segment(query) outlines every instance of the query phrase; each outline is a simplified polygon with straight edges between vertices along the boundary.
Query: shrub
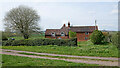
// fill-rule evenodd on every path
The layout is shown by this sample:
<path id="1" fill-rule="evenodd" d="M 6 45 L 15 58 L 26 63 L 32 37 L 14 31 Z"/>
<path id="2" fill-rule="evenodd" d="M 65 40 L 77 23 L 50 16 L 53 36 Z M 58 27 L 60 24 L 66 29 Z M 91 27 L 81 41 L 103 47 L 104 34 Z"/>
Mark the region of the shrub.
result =
<path id="1" fill-rule="evenodd" d="M 2 42 L 3 46 L 18 46 L 22 45 L 29 46 L 34 46 L 47 45 L 52 45 L 65 46 L 77 46 L 77 38 L 73 38 L 69 39 L 31 39 L 27 40 L 29 39 L 21 40 L 12 40 L 4 41 Z"/>
<path id="2" fill-rule="evenodd" d="M 112 42 L 112 44 L 116 45 L 117 49 L 118 48 L 119 42 L 119 40 L 118 40 L 120 37 L 118 34 L 117 32 L 117 34 L 113 34 L 111 38 Z M 119 38 L 118 39 L 118 37 L 119 37 Z"/>
<path id="3" fill-rule="evenodd" d="M 76 32 L 69 31 L 69 35 L 71 39 L 72 38 L 76 37 Z"/>
<path id="4" fill-rule="evenodd" d="M 95 44 L 101 44 L 105 36 L 104 36 L 102 32 L 98 30 L 94 30 L 90 37 L 92 43 Z"/>
<path id="5" fill-rule="evenodd" d="M 102 32 L 105 37 L 103 41 L 106 42 L 111 42 L 111 34 L 108 33 L 110 32 Z"/>
<path id="6" fill-rule="evenodd" d="M 2 33 L 2 38 L 3 42 L 4 40 L 8 40 L 7 36 L 3 34 Z"/>

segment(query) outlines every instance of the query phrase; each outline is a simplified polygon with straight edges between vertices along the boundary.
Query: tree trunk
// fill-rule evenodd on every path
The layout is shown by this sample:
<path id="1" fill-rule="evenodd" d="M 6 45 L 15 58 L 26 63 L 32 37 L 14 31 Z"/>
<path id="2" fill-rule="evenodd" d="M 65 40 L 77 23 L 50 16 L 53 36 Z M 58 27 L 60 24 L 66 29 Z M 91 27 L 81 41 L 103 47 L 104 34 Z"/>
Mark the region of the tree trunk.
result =
<path id="1" fill-rule="evenodd" d="M 28 34 L 24 34 L 24 39 L 28 39 L 29 37 L 29 35 Z"/>

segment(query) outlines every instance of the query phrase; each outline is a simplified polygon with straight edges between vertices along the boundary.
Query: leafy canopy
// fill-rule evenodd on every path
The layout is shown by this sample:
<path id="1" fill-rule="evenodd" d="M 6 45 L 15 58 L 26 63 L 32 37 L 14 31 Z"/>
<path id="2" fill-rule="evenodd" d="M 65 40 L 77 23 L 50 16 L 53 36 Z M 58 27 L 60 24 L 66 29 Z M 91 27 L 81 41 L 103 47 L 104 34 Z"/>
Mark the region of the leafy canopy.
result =
<path id="1" fill-rule="evenodd" d="M 72 38 L 76 37 L 76 32 L 69 31 L 69 35 L 71 39 Z"/>
<path id="2" fill-rule="evenodd" d="M 6 27 L 8 27 L 13 30 L 18 31 L 21 33 L 22 33 L 23 37 L 26 39 L 28 39 L 30 34 L 32 34 L 30 33 L 36 31 L 40 29 L 38 25 L 38 22 L 40 18 L 36 11 L 29 7 L 25 6 L 19 6 L 19 7 L 11 9 L 6 15 L 4 19 Z"/>
<path id="3" fill-rule="evenodd" d="M 94 44 L 101 44 L 103 40 L 105 37 L 102 32 L 98 30 L 94 30 L 92 34 L 90 36 L 91 42 Z"/>

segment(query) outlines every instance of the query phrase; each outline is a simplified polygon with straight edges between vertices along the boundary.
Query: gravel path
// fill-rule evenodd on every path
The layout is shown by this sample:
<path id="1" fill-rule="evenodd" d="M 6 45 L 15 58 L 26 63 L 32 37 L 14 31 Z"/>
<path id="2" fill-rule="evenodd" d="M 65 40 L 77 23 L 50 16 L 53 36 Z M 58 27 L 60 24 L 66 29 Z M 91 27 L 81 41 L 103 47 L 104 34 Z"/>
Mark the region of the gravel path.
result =
<path id="1" fill-rule="evenodd" d="M 0 49 L 0 50 L 5 51 L 20 52 L 29 53 L 41 55 L 45 55 L 54 56 L 58 56 L 69 57 L 82 58 L 92 59 L 96 59 L 109 60 L 118 60 L 118 58 L 108 57 L 110 58 L 106 57 L 97 57 L 85 56 L 80 56 L 68 55 L 64 55 L 56 54 L 44 53 L 31 52 L 26 51 L 22 51 L 12 50 L 4 49 Z M 119 57 L 119 59 L 120 59 L 120 58 Z"/>
<path id="2" fill-rule="evenodd" d="M 118 66 L 118 62 L 107 61 L 103 61 L 91 60 L 77 59 L 68 59 L 58 58 L 44 57 L 32 55 L 29 55 L 19 54 L 11 52 L 0 52 L 0 54 L 12 55 L 19 56 L 27 57 L 36 58 L 48 59 L 55 60 L 62 60 L 71 62 L 80 63 L 93 64 L 98 64 L 102 66 Z"/>

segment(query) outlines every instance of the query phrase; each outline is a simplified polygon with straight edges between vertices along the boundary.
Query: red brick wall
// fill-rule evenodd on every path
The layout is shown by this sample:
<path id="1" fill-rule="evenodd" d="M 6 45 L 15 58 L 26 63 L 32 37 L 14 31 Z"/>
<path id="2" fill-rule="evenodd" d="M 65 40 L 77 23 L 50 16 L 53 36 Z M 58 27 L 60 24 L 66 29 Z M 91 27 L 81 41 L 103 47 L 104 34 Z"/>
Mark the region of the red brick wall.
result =
<path id="1" fill-rule="evenodd" d="M 58 38 L 56 39 L 60 38 L 64 39 L 68 39 L 68 36 L 58 36 L 54 37 L 50 36 L 45 36 L 45 38 L 50 38 L 54 39 Z"/>
<path id="2" fill-rule="evenodd" d="M 87 35 L 85 35 L 85 32 L 78 32 L 76 33 L 77 41 L 86 41 L 89 40 L 90 35 L 92 34 L 90 33 Z M 58 36 L 54 37 L 50 36 L 45 36 L 45 38 L 49 38 L 56 39 L 57 38 L 58 40 L 59 37 L 63 39 L 68 39 L 68 36 Z M 85 39 L 85 37 L 89 38 L 86 40 Z"/>
<path id="3" fill-rule="evenodd" d="M 50 38 L 55 39 L 55 37 L 47 36 L 44 37 L 46 38 Z"/>
<path id="4" fill-rule="evenodd" d="M 87 37 L 89 41 L 89 36 L 92 34 L 90 33 L 87 35 L 85 35 L 85 32 L 78 32 L 76 33 L 77 39 L 77 41 L 88 41 L 84 39 L 86 38 L 84 37 Z"/>

